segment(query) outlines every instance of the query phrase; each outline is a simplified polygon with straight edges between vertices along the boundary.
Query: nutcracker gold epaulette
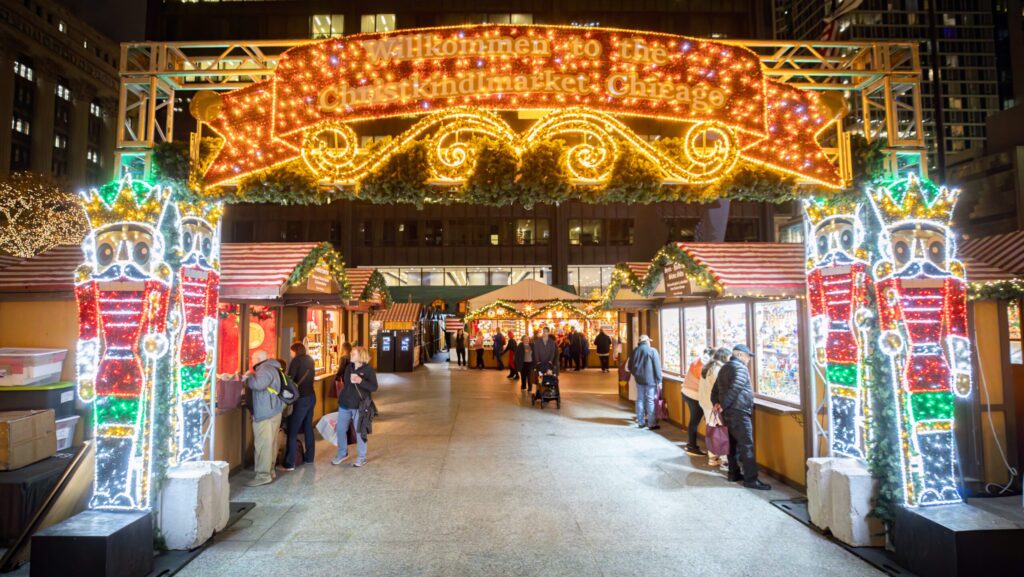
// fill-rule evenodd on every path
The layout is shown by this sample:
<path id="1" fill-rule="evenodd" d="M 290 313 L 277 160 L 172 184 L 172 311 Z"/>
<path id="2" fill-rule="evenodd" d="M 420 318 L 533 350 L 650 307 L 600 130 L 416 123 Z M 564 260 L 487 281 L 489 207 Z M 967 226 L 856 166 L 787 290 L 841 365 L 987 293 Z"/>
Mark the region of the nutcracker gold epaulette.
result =
<path id="1" fill-rule="evenodd" d="M 165 205 L 171 194 L 171 188 L 133 180 L 130 174 L 121 179 L 109 182 L 98 189 L 94 188 L 82 193 L 83 204 L 93 230 L 112 223 L 127 222 L 138 222 L 156 225 L 161 217 Z"/>
<path id="2" fill-rule="evenodd" d="M 195 202 L 181 202 L 177 203 L 181 218 L 190 217 L 198 218 L 206 221 L 215 229 L 218 227 L 223 214 L 223 203 L 219 202 L 205 202 L 201 201 Z"/>
<path id="3" fill-rule="evenodd" d="M 839 216 L 846 216 L 852 219 L 856 216 L 857 204 L 856 200 L 847 196 L 832 196 L 832 197 L 808 199 L 804 201 L 804 207 L 809 220 L 812 226 L 816 226 L 827 219 Z"/>
<path id="4" fill-rule="evenodd" d="M 890 223 L 908 220 L 929 220 L 948 226 L 952 218 L 952 214 L 960 189 L 952 189 L 937 185 L 927 179 L 911 173 L 905 178 L 887 182 L 879 186 L 867 189 L 869 194 L 875 202 L 880 214 L 885 221 Z"/>

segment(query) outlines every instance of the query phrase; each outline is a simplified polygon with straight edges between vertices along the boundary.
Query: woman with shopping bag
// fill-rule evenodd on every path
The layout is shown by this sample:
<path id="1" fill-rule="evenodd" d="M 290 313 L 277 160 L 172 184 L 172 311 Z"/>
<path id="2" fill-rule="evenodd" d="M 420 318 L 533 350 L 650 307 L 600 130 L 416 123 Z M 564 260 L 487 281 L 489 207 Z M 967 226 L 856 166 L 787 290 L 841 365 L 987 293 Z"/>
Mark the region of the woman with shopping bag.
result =
<path id="1" fill-rule="evenodd" d="M 356 429 L 357 459 L 353 466 L 361 467 L 366 464 L 367 440 L 361 429 L 361 424 L 365 429 L 367 414 L 363 408 L 372 393 L 378 389 L 377 377 L 373 368 L 369 365 L 370 357 L 365 347 L 357 346 L 351 350 L 351 361 L 344 371 L 339 399 L 336 429 L 339 439 L 342 431 L 347 431 L 351 423 Z M 332 461 L 332 465 L 339 465 L 348 458 L 348 446 L 339 445 L 337 455 Z"/>
<path id="2" fill-rule="evenodd" d="M 728 454 L 728 433 L 720 414 L 715 412 L 711 400 L 711 392 L 720 370 L 729 360 L 732 354 L 731 350 L 725 347 L 719 347 L 712 355 L 710 361 L 701 369 L 701 377 L 698 390 L 698 399 L 706 420 L 706 432 L 705 439 L 708 451 L 708 466 L 717 467 L 724 465 L 721 457 Z M 720 444 L 724 438 L 724 445 Z"/>

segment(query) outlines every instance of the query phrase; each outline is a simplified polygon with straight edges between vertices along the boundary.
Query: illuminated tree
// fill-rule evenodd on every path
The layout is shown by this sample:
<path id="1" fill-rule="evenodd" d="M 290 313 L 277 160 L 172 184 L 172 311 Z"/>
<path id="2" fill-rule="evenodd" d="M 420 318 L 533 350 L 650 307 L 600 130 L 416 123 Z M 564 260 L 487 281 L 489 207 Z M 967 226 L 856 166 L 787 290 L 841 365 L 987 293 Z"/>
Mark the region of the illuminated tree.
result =
<path id="1" fill-rule="evenodd" d="M 28 258 L 61 244 L 78 244 L 86 234 L 86 220 L 77 197 L 46 177 L 31 173 L 14 173 L 0 182 L 0 252 L 6 252 L 16 256 Z"/>

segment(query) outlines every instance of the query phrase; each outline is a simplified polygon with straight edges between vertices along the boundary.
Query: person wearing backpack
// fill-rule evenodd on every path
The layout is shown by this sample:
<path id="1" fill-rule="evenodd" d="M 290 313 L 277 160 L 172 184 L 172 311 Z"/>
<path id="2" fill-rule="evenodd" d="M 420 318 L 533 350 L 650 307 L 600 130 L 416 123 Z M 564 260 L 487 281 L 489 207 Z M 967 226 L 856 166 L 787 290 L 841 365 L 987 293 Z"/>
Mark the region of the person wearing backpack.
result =
<path id="1" fill-rule="evenodd" d="M 357 459 L 353 466 L 360 467 L 366 464 L 367 441 L 372 413 L 372 402 L 371 393 L 378 389 L 377 377 L 373 368 L 369 365 L 370 357 L 365 347 L 357 346 L 352 349 L 350 361 L 345 370 L 338 401 L 339 405 L 336 429 L 339 441 L 338 451 L 331 465 L 339 465 L 348 458 L 348 447 L 344 440 L 351 423 L 355 427 L 357 443 Z"/>
<path id="2" fill-rule="evenodd" d="M 303 463 L 308 464 L 313 464 L 315 456 L 315 442 L 313 422 L 313 413 L 316 403 L 316 396 L 314 390 L 315 366 L 313 358 L 307 354 L 305 346 L 300 342 L 295 342 L 290 347 L 292 358 L 288 368 L 287 376 L 293 380 L 297 385 L 299 396 L 292 406 L 293 410 L 287 421 L 287 443 L 283 467 L 284 471 L 293 471 L 296 465 L 297 436 L 301 430 L 304 437 L 304 450 Z"/>
<path id="3" fill-rule="evenodd" d="M 281 364 L 276 359 L 268 359 L 267 351 L 257 350 L 252 356 L 253 366 L 244 378 L 246 385 L 252 392 L 252 405 L 250 409 L 252 413 L 255 454 L 255 477 L 245 484 L 251 487 L 265 485 L 273 482 L 274 464 L 277 453 L 277 439 L 285 404 L 280 397 L 282 368 Z"/>

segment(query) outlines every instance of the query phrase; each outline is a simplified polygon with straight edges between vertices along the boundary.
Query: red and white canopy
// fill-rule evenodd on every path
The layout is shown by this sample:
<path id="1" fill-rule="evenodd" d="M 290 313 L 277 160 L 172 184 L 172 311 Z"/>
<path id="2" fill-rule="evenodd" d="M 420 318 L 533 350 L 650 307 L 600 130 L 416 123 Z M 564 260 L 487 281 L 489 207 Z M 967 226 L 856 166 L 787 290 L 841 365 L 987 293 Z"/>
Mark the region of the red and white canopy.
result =
<path id="1" fill-rule="evenodd" d="M 77 245 L 60 245 L 29 259 L 20 259 L 0 270 L 0 292 L 9 293 L 45 293 L 74 292 L 74 272 L 84 259 L 81 247 Z"/>
<path id="2" fill-rule="evenodd" d="M 959 253 L 966 262 L 971 259 L 1010 273 L 1015 276 L 1024 276 L 1024 230 L 1010 233 L 1002 234 L 966 240 L 960 243 Z M 980 278 L 976 279 L 972 278 L 971 269 L 968 266 L 968 280 L 985 280 Z"/>
<path id="3" fill-rule="evenodd" d="M 0 254 L 0 269 L 5 268 L 13 264 L 19 263 L 22 259 L 18 257 L 8 255 Z"/>
<path id="4" fill-rule="evenodd" d="M 226 243 L 221 246 L 221 299 L 276 299 L 282 296 L 288 287 L 288 278 L 307 255 L 317 248 L 318 243 Z"/>
<path id="5" fill-rule="evenodd" d="M 686 252 L 696 263 L 704 267 L 722 287 L 724 296 L 800 296 L 805 293 L 806 280 L 805 250 L 803 244 L 785 243 L 758 243 L 678 243 L 679 248 Z"/>

